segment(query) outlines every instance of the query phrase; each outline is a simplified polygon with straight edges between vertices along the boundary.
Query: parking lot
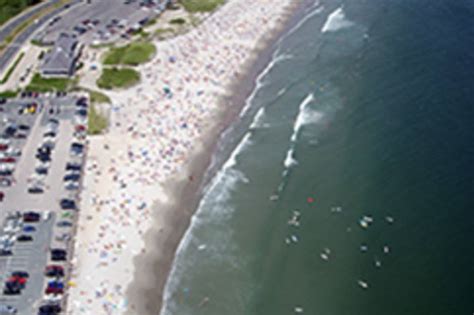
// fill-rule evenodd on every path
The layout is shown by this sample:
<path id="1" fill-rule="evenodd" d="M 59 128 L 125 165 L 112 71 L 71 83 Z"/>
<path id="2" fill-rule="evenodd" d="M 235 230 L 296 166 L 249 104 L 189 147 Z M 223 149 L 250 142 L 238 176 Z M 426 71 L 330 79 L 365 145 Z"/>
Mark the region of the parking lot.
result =
<path id="1" fill-rule="evenodd" d="M 152 2 L 141 0 L 102 0 L 98 1 L 93 1 L 89 4 L 85 2 L 70 10 L 50 21 L 46 27 L 36 35 L 36 39 L 40 40 L 45 43 L 53 43 L 61 32 L 72 33 L 79 35 L 80 41 L 85 44 L 98 44 L 111 42 L 117 40 L 120 36 L 127 37 L 127 35 L 134 26 L 138 27 L 140 23 L 144 24 L 147 20 L 156 16 L 164 10 L 167 0 L 161 0 Z"/>
<path id="2" fill-rule="evenodd" d="M 64 270 L 66 280 L 68 276 L 67 258 L 71 257 L 72 243 L 76 219 L 76 207 L 85 152 L 85 137 L 87 121 L 87 102 L 83 96 L 59 96 L 55 95 L 9 101 L 2 105 L 2 118 L 6 123 L 0 129 L 3 143 L 7 144 L 6 152 L 20 152 L 13 163 L 4 163 L 8 160 L 0 160 L 0 167 L 13 166 L 12 175 L 5 174 L 0 178 L 11 180 L 11 186 L 0 187 L 3 197 L 0 203 L 0 222 L 4 224 L 0 236 L 0 270 L 2 291 L 0 295 L 0 305 L 8 305 L 17 309 L 19 314 L 38 314 L 38 307 L 46 305 L 63 305 L 62 295 L 66 285 L 62 277 L 45 280 L 44 272 L 46 265 L 57 265 Z M 5 294 L 7 289 L 15 289 L 20 280 L 26 281 L 13 275 L 14 271 L 28 272 L 27 285 L 19 292 Z M 41 217 L 38 222 L 26 223 L 30 212 Z M 64 251 L 64 255 L 59 261 L 51 261 L 53 256 Z M 54 308 L 40 314 L 56 314 Z M 36 103 L 36 109 L 29 108 L 31 103 Z M 25 137 L 16 138 L 16 134 L 26 134 Z M 77 104 L 80 97 L 82 106 Z M 21 130 L 19 125 L 26 125 Z"/>

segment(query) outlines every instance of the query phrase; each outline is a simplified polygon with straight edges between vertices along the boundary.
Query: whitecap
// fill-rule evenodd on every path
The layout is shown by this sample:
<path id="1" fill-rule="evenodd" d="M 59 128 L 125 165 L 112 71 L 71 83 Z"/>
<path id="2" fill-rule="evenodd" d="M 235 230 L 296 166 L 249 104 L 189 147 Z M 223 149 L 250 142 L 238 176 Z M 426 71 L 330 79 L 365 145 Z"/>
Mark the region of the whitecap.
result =
<path id="1" fill-rule="evenodd" d="M 323 26 L 321 31 L 322 33 L 336 31 L 341 29 L 350 27 L 354 25 L 354 23 L 346 19 L 342 7 L 340 7 L 337 9 L 329 15 L 324 25 Z"/>
<path id="2" fill-rule="evenodd" d="M 290 168 L 290 167 L 295 165 L 298 163 L 294 156 L 294 150 L 292 147 L 291 149 L 287 151 L 287 153 L 286 157 L 284 161 L 284 165 L 286 168 Z"/>

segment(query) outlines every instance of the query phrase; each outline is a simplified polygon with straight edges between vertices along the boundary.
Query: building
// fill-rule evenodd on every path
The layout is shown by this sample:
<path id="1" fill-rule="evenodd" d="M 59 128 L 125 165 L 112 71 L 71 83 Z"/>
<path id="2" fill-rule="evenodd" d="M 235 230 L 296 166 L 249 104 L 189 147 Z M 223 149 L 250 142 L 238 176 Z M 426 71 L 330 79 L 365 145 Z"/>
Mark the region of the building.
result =
<path id="1" fill-rule="evenodd" d="M 52 50 L 45 55 L 43 64 L 40 69 L 40 72 L 43 77 L 69 77 L 73 75 L 75 70 L 76 64 L 80 56 L 81 50 L 82 48 L 75 35 L 63 33 L 61 33 L 58 37 Z"/>

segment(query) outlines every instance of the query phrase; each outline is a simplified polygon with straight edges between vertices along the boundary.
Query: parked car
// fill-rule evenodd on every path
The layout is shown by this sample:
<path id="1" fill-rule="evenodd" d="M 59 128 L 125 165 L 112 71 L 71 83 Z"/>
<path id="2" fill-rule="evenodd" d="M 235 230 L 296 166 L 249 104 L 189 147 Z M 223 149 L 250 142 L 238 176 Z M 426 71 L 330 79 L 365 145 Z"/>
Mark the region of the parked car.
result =
<path id="1" fill-rule="evenodd" d="M 62 220 L 56 223 L 57 228 L 58 227 L 72 227 L 73 225 L 73 223 L 69 221 L 63 220 Z"/>
<path id="2" fill-rule="evenodd" d="M 29 187 L 27 191 L 29 192 L 27 193 L 34 194 L 39 194 L 44 193 L 44 189 L 42 187 L 38 186 L 32 186 L 30 187 Z"/>
<path id="3" fill-rule="evenodd" d="M 2 202 L 4 200 L 5 194 L 4 192 L 0 191 L 0 202 Z"/>
<path id="4" fill-rule="evenodd" d="M 0 304 L 0 315 L 6 315 L 13 314 L 17 314 L 17 309 L 15 307 L 8 305 L 4 304 Z"/>
<path id="5" fill-rule="evenodd" d="M 0 187 L 7 187 L 11 186 L 12 182 L 12 180 L 6 177 L 0 177 Z"/>
<path id="6" fill-rule="evenodd" d="M 21 235 L 17 237 L 17 241 L 20 242 L 26 242 L 33 241 L 33 237 L 30 235 Z"/>
<path id="7" fill-rule="evenodd" d="M 65 261 L 67 257 L 67 254 L 66 250 L 62 249 L 52 249 L 51 252 L 51 260 L 54 261 Z"/>
<path id="8" fill-rule="evenodd" d="M 40 215 L 38 212 L 30 211 L 28 212 L 23 213 L 23 221 L 26 222 L 37 222 L 39 221 L 41 216 Z"/>
<path id="9" fill-rule="evenodd" d="M 81 171 L 82 165 L 78 163 L 74 163 L 68 162 L 66 165 L 66 171 Z"/>
<path id="10" fill-rule="evenodd" d="M 76 208 L 76 204 L 74 200 L 70 199 L 61 199 L 60 201 L 60 205 L 61 209 L 66 210 L 75 210 Z"/>
<path id="11" fill-rule="evenodd" d="M 29 273 L 25 271 L 13 271 L 11 275 L 16 277 L 25 278 L 29 278 Z"/>
<path id="12" fill-rule="evenodd" d="M 64 283 L 60 281 L 49 281 L 47 287 L 45 290 L 45 293 L 48 294 L 63 294 L 64 292 Z"/>
<path id="13" fill-rule="evenodd" d="M 45 276 L 50 277 L 63 277 L 64 275 L 64 269 L 62 266 L 58 265 L 47 265 L 45 269 Z"/>
<path id="14" fill-rule="evenodd" d="M 80 178 L 80 174 L 74 173 L 70 174 L 68 174 L 63 177 L 63 179 L 65 182 L 70 181 L 76 182 L 79 181 Z"/>
<path id="15" fill-rule="evenodd" d="M 21 293 L 22 286 L 19 282 L 13 281 L 14 282 L 7 281 L 4 286 L 3 293 L 5 295 L 17 295 Z"/>
<path id="16" fill-rule="evenodd" d="M 49 304 L 45 304 L 39 307 L 38 314 L 39 315 L 55 315 L 60 313 L 62 309 L 59 303 L 47 303 Z"/>
<path id="17" fill-rule="evenodd" d="M 31 233 L 36 231 L 36 228 L 34 226 L 30 225 L 27 225 L 23 227 L 23 232 L 26 233 Z"/>

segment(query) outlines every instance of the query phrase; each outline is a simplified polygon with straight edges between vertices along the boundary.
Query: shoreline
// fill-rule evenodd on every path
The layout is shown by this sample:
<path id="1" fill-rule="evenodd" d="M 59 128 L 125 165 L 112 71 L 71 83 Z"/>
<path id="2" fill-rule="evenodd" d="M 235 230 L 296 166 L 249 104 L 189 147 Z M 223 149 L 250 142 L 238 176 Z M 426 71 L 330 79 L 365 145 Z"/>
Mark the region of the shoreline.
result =
<path id="1" fill-rule="evenodd" d="M 67 314 L 155 314 L 160 309 L 168 275 L 172 268 L 176 252 L 189 226 L 203 193 L 206 181 L 218 165 L 213 165 L 212 160 L 221 139 L 220 134 L 235 122 L 249 95 L 255 87 L 257 77 L 271 60 L 277 39 L 291 26 L 298 8 L 305 9 L 305 3 L 282 2 L 281 7 L 267 7 L 264 3 L 241 0 L 226 4 L 201 25 L 182 36 L 157 44 L 159 53 L 150 63 L 139 67 L 142 77 L 142 84 L 128 90 L 109 93 L 113 103 L 110 129 L 108 134 L 90 139 L 90 155 L 87 159 L 79 222 L 75 245 L 72 276 Z M 204 44 L 212 41 L 208 35 L 215 36 L 214 23 L 224 30 L 217 48 Z M 184 42 L 190 39 L 205 48 L 195 58 L 188 56 L 186 48 L 196 49 L 193 42 Z M 172 87 L 176 95 L 163 95 L 161 85 Z M 236 37 L 239 30 L 227 31 L 234 27 L 243 27 L 244 38 Z M 167 60 L 174 54 L 184 58 L 176 63 Z M 261 20 L 268 24 L 266 28 L 251 28 Z M 217 58 L 213 55 L 224 51 L 233 53 Z M 196 70 L 214 59 L 207 69 Z M 198 89 L 197 96 L 187 97 Z M 237 84 L 230 84 L 235 76 Z M 199 89 L 206 93 L 200 97 Z M 248 26 L 246 18 L 253 22 Z"/>
<path id="2" fill-rule="evenodd" d="M 151 314 L 161 314 L 163 305 L 164 291 L 173 266 L 177 251 L 191 224 L 191 220 L 198 208 L 206 186 L 226 161 L 231 152 L 227 152 L 227 157 L 215 165 L 212 160 L 217 153 L 219 143 L 224 140 L 221 133 L 225 132 L 237 122 L 240 114 L 245 107 L 246 101 L 257 86 L 257 78 L 265 69 L 272 60 L 280 38 L 299 22 L 296 18 L 302 15 L 310 0 L 303 3 L 293 4 L 288 8 L 281 24 L 254 49 L 252 57 L 242 69 L 239 82 L 227 88 L 229 95 L 224 97 L 220 102 L 231 104 L 227 110 L 222 111 L 218 114 L 217 123 L 204 137 L 204 144 L 197 152 L 193 152 L 190 156 L 191 163 L 186 166 L 180 179 L 167 182 L 165 186 L 169 187 L 165 193 L 169 196 L 181 196 L 180 200 L 171 200 L 166 204 L 153 204 L 155 212 L 159 208 L 169 214 L 166 226 L 172 228 L 172 231 L 165 231 L 160 229 L 152 228 L 145 234 L 145 249 L 148 252 L 137 255 L 134 259 L 135 270 L 133 279 L 126 291 L 133 311 L 142 310 L 137 313 L 129 312 L 129 314 Z M 189 176 L 193 176 L 193 181 L 189 181 Z M 138 309 L 134 306 L 138 304 L 142 306 Z M 150 277 L 156 278 L 150 281 Z M 163 216 L 158 219 L 163 220 Z"/>

